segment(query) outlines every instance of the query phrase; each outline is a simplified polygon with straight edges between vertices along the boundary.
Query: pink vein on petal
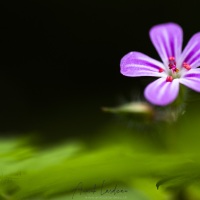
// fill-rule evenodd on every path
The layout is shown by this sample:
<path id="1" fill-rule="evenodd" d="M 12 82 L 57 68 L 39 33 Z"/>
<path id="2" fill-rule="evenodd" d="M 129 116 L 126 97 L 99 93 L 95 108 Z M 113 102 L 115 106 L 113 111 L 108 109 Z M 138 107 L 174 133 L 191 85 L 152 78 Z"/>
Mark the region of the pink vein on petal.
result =
<path id="1" fill-rule="evenodd" d="M 146 55 L 139 52 L 131 52 L 127 54 L 121 59 L 120 66 L 122 75 L 133 77 L 144 76 L 150 76 L 159 77 L 166 76 L 166 74 L 164 71 L 164 65 L 160 62 Z M 163 69 L 163 71 L 161 74 L 158 70 Z"/>
<path id="2" fill-rule="evenodd" d="M 168 104 L 169 104 L 175 100 L 178 94 L 179 88 L 179 80 L 177 79 L 175 79 L 171 82 L 166 82 L 166 78 L 160 78 L 155 81 L 149 84 L 145 89 L 145 90 L 144 94 L 148 101 L 156 105 L 164 106 Z"/>
<path id="3" fill-rule="evenodd" d="M 169 57 L 173 56 L 173 57 L 177 58 L 180 56 L 182 48 L 182 42 L 183 34 L 182 29 L 178 24 L 172 23 L 165 23 L 167 24 L 163 24 L 157 25 L 151 28 L 150 33 L 150 37 L 152 42 L 161 58 L 165 65 L 168 66 L 168 61 Z"/>
<path id="4" fill-rule="evenodd" d="M 192 69 L 187 73 L 180 79 L 180 83 L 181 83 L 186 86 L 198 92 L 200 92 L 200 69 L 198 68 L 194 69 Z"/>
<path id="5" fill-rule="evenodd" d="M 195 68 L 199 66 L 200 64 L 200 33 L 196 33 L 196 34 L 192 36 L 192 37 L 186 46 L 180 58 L 180 59 L 179 63 L 186 62 L 193 68 Z"/>

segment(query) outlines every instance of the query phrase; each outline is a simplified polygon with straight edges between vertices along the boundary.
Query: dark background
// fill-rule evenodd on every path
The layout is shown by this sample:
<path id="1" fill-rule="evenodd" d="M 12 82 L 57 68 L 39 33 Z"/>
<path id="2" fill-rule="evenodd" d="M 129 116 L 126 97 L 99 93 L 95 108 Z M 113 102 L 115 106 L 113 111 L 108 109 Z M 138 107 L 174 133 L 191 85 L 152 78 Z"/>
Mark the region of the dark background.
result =
<path id="1" fill-rule="evenodd" d="M 97 130 L 113 117 L 100 111 L 101 106 L 113 106 L 125 101 L 143 99 L 143 94 L 142 90 L 148 82 L 148 78 L 134 78 L 123 77 L 119 71 L 119 63 L 122 56 L 130 51 L 141 51 L 154 58 L 159 58 L 148 36 L 148 31 L 153 25 L 166 22 L 175 22 L 181 25 L 184 30 L 185 44 L 192 35 L 200 30 L 200 20 L 199 1 L 191 1 L 183 3 L 182 1 L 144 1 L 139 0 L 81 1 L 67 1 L 62 0 L 46 1 L 6 1 L 0 3 L 0 95 L 0 131 L 4 134 L 15 133 L 38 132 L 46 137 L 50 135 L 53 137 L 64 136 L 82 137 L 98 134 L 95 130 Z"/>

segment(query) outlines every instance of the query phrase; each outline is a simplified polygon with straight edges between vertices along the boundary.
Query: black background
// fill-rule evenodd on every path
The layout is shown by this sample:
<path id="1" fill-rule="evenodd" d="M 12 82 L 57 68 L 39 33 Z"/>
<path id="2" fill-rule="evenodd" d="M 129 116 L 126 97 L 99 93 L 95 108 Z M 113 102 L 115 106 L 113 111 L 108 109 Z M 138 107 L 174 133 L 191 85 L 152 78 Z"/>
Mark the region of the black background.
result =
<path id="1" fill-rule="evenodd" d="M 148 36 L 149 29 L 156 24 L 168 22 L 175 22 L 181 25 L 184 31 L 184 45 L 192 35 L 200 30 L 200 14 L 198 1 L 189 2 L 175 1 L 145 1 L 138 0 L 82 1 L 64 1 L 59 0 L 45 1 L 6 1 L 0 3 L 0 95 L 0 130 L 3 134 L 16 133 L 37 132 L 46 136 L 86 136 L 93 135 L 96 130 L 109 120 L 110 116 L 101 112 L 101 106 L 109 106 L 116 105 L 123 100 L 143 99 L 142 91 L 149 79 L 132 78 L 124 77 L 119 73 L 119 63 L 122 56 L 131 51 L 139 51 L 155 58 L 159 58 Z"/>

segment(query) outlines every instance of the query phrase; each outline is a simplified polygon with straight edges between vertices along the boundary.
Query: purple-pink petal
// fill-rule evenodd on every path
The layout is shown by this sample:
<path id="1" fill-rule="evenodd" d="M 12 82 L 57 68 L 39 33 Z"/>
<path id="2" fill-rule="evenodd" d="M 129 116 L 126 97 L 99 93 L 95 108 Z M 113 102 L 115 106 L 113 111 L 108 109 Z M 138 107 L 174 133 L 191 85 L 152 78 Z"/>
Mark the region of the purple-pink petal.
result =
<path id="1" fill-rule="evenodd" d="M 179 80 L 177 79 L 175 79 L 171 82 L 166 82 L 166 78 L 160 78 L 155 81 L 149 84 L 145 89 L 144 95 L 149 102 L 155 105 L 164 106 L 173 102 L 176 98 L 178 94 L 179 90 Z"/>
<path id="2" fill-rule="evenodd" d="M 164 71 L 161 73 L 158 71 L 161 69 L 165 70 L 163 69 L 165 68 L 163 64 L 160 62 L 154 59 L 153 59 L 146 55 L 139 52 L 131 52 L 127 54 L 121 59 L 120 65 L 121 71 L 121 72 L 123 75 L 131 77 L 146 76 L 152 76 L 157 77 L 166 76 L 166 74 Z"/>
<path id="3" fill-rule="evenodd" d="M 163 62 L 167 67 L 168 65 L 168 61 L 169 57 L 175 57 L 176 59 L 179 58 L 180 55 L 182 50 L 182 41 L 183 35 L 182 28 L 178 25 L 174 23 L 165 23 L 167 24 L 163 24 L 157 25 L 151 28 L 150 33 L 150 37 L 152 42 L 161 58 Z"/>
<path id="4" fill-rule="evenodd" d="M 196 68 L 196 67 L 200 66 L 200 33 L 198 33 L 194 35 L 193 36 L 188 43 L 185 48 L 180 58 L 179 62 L 180 64 L 184 62 L 187 62 L 192 68 Z"/>
<path id="5" fill-rule="evenodd" d="M 181 83 L 186 86 L 198 92 L 200 92 L 200 69 L 198 68 L 194 69 L 192 69 L 181 78 L 180 79 L 180 83 Z"/>

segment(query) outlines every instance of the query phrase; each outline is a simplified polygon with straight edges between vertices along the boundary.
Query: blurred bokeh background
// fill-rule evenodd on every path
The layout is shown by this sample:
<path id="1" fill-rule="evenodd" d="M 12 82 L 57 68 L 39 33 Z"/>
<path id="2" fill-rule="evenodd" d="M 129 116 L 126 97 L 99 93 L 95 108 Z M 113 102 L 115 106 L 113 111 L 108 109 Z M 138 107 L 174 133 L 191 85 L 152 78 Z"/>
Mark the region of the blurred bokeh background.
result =
<path id="1" fill-rule="evenodd" d="M 87 180 L 87 187 L 102 182 L 103 178 L 113 182 L 117 181 L 128 184 L 133 189 L 129 199 L 166 199 L 162 194 L 157 194 L 156 183 L 163 178 L 159 185 L 171 180 L 174 185 L 179 188 L 171 199 L 184 199 L 185 194 L 182 190 L 186 183 L 190 183 L 199 176 L 198 168 L 200 164 L 193 161 L 187 154 L 199 153 L 198 118 L 198 112 L 200 106 L 196 100 L 200 97 L 193 93 L 195 100 L 188 104 L 188 114 L 174 125 L 160 122 L 158 126 L 151 123 L 144 125 L 141 118 L 126 118 L 102 112 L 102 106 L 113 107 L 132 101 L 144 101 L 143 90 L 153 78 L 133 78 L 123 77 L 119 71 L 120 59 L 127 53 L 131 51 L 139 51 L 159 60 L 159 58 L 149 38 L 148 32 L 153 25 L 168 22 L 174 22 L 180 24 L 184 31 L 184 46 L 193 34 L 200 31 L 199 1 L 174 1 L 123 0 L 97 1 L 31 0 L 27 1 L 1 1 L 0 6 L 0 104 L 0 136 L 16 139 L 8 141 L 1 138 L 0 149 L 10 158 L 2 161 L 0 167 L 8 174 L 18 171 L 29 172 L 23 181 L 17 183 L 22 189 L 17 198 L 22 199 L 24 190 L 29 199 L 30 188 L 33 187 L 33 193 L 37 191 L 38 179 L 44 174 L 44 178 L 40 179 L 41 191 L 48 191 L 45 185 L 49 183 L 47 178 L 50 172 L 54 174 L 50 180 L 59 183 L 54 187 L 49 185 L 50 191 L 47 195 L 65 191 L 64 183 L 67 191 L 71 191 L 74 186 L 81 181 Z M 30 146 L 29 142 L 23 140 L 26 136 L 30 136 L 43 146 L 57 142 L 58 149 L 35 153 L 35 147 Z M 71 164 L 62 163 L 60 169 L 53 166 L 75 152 L 79 152 Z M 73 167 L 77 176 L 78 172 L 81 178 L 64 176 L 65 170 L 70 171 Z M 183 174 L 176 175 L 179 170 L 178 165 L 186 161 L 195 165 L 182 167 Z M 11 196 L 18 190 L 12 185 L 5 189 Z M 198 189 L 191 189 L 192 193 L 200 197 Z M 29 189 L 25 187 L 31 178 L 33 182 Z M 10 198 L 0 191 L 0 195 L 4 200 Z M 153 154 L 139 157 L 141 153 L 146 152 Z M 145 179 L 147 174 L 154 178 L 149 181 Z M 133 176 L 137 183 L 133 183 L 129 178 Z M 69 145 L 59 146 L 65 140 Z M 156 152 L 165 154 L 157 158 Z M 165 128 L 170 135 L 162 134 Z M 94 151 L 95 147 L 103 147 L 98 151 Z M 196 173 L 188 175 L 188 169 Z M 33 163 L 40 163 L 33 169 Z M 105 165 L 105 159 L 111 161 Z M 87 171 L 83 170 L 87 162 Z M 69 143 L 69 141 L 77 141 L 78 143 Z M 184 183 L 180 181 L 177 177 L 181 177 Z M 144 189 L 148 195 L 142 194 Z M 56 178 L 60 172 L 60 179 Z M 182 154 L 177 156 L 176 152 Z M 97 163 L 94 168 L 93 163 Z"/>
<path id="2" fill-rule="evenodd" d="M 1 134 L 11 132 L 17 132 L 38 131 L 42 134 L 52 134 L 56 131 L 56 136 L 67 137 L 74 137 L 94 135 L 93 129 L 98 128 L 108 121 L 109 117 L 101 112 L 101 106 L 117 105 L 124 101 L 143 99 L 143 89 L 150 79 L 146 78 L 139 78 L 135 79 L 124 77 L 119 73 L 119 63 L 122 56 L 128 52 L 135 50 L 143 52 L 152 57 L 159 58 L 148 36 L 149 29 L 155 24 L 173 21 L 181 25 L 184 30 L 184 43 L 195 33 L 200 30 L 199 15 L 199 1 L 187 3 L 180 1 L 141 1 L 137 0 L 115 1 L 66 1 L 62 0 L 52 1 L 32 1 L 2 1 L 0 7 L 1 22 L 0 31 L 1 66 L 0 71 L 0 89 L 1 93 L 0 104 L 0 118 L 1 124 L 0 128 Z"/>

